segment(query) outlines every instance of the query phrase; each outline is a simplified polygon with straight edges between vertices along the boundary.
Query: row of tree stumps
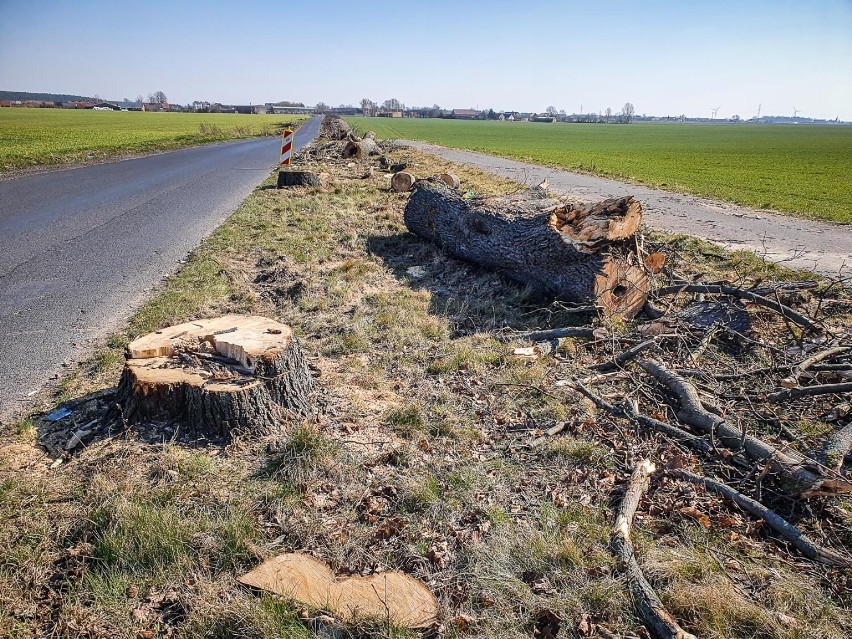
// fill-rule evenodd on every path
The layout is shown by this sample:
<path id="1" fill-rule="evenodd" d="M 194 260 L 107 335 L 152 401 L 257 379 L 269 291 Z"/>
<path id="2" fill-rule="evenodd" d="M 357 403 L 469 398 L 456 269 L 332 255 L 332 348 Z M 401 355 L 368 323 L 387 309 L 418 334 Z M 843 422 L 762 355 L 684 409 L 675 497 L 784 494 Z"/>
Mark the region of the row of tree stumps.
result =
<path id="1" fill-rule="evenodd" d="M 500 198 L 469 198 L 459 190 L 459 177 L 448 173 L 424 181 L 400 170 L 392 178 L 392 190 L 410 193 L 403 214 L 404 225 L 413 233 L 441 247 L 449 255 L 493 269 L 547 297 L 598 307 L 607 316 L 633 317 L 645 305 L 650 287 L 649 271 L 636 254 L 634 237 L 642 218 L 642 206 L 631 197 L 612 199 L 586 206 L 552 198 L 542 186 Z M 265 434 L 281 429 L 288 420 L 310 415 L 313 381 L 298 342 L 289 326 L 261 317 L 230 315 L 177 325 L 140 337 L 128 346 L 126 364 L 116 397 L 126 422 L 166 420 L 181 424 L 189 436 L 226 439 L 236 433 Z M 347 137 L 350 143 L 367 144 L 360 158 L 369 158 L 370 136 L 353 143 L 350 132 L 340 125 L 339 137 Z M 284 177 L 296 173 L 282 170 Z"/>

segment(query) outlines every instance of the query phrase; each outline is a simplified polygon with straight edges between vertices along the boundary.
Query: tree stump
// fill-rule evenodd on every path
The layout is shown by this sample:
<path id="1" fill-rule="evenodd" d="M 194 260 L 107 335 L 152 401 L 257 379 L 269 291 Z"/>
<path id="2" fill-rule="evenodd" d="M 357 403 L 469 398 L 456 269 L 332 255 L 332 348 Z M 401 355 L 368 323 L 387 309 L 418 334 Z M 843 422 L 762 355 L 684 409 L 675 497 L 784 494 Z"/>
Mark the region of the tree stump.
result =
<path id="1" fill-rule="evenodd" d="M 287 417 L 309 415 L 313 381 L 298 343 L 289 327 L 264 317 L 230 315 L 185 323 L 148 334 L 132 342 L 127 349 L 127 358 L 116 396 L 124 417 L 129 423 L 158 420 L 168 420 L 184 425 L 194 437 L 203 436 L 214 439 L 226 439 L 236 432 L 264 435 L 277 431 Z"/>
<path id="2" fill-rule="evenodd" d="M 303 186 L 308 186 L 317 187 L 321 184 L 318 176 L 314 173 L 306 171 L 284 170 L 280 170 L 278 176 L 277 189 L 288 187 Z"/>
<path id="3" fill-rule="evenodd" d="M 542 294 L 566 301 L 584 304 L 594 303 L 608 316 L 632 317 L 644 306 L 649 290 L 649 277 L 635 253 L 634 242 L 630 241 L 640 224 L 642 213 L 641 205 L 631 197 L 607 200 L 593 205 L 576 205 L 549 198 L 542 188 L 502 198 L 468 200 L 441 182 L 419 180 L 404 210 L 404 223 L 410 231 L 437 244 L 453 256 L 496 270 Z"/>

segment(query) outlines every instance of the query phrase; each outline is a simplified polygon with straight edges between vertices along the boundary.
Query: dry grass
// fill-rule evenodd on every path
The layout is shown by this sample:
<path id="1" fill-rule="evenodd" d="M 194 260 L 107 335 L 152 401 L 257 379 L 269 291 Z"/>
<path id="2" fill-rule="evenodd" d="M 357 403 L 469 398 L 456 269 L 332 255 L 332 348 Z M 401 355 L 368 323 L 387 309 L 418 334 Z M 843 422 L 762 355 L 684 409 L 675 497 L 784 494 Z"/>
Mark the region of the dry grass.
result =
<path id="1" fill-rule="evenodd" d="M 577 623 L 585 613 L 617 634 L 634 631 L 640 624 L 608 547 L 612 508 L 629 471 L 624 440 L 641 448 L 648 444 L 552 384 L 576 371 L 592 353 L 569 343 L 567 357 L 523 361 L 497 338 L 500 331 L 566 325 L 586 319 L 542 303 L 499 276 L 452 260 L 404 231 L 400 215 L 406 196 L 389 193 L 384 172 L 363 179 L 364 167 L 311 159 L 325 186 L 285 192 L 261 186 L 105 349 L 64 384 L 72 397 L 116 382 L 123 344 L 136 335 L 177 321 L 229 311 L 262 313 L 292 325 L 319 374 L 316 419 L 286 426 L 280 438 L 235 441 L 221 448 L 147 439 L 132 430 L 92 443 L 56 468 L 34 445 L 41 426 L 27 421 L 3 434 L 0 461 L 0 636 L 107 637 L 312 637 L 319 622 L 296 605 L 246 591 L 234 577 L 263 558 L 285 551 L 306 551 L 328 562 L 338 574 L 359 574 L 389 567 L 403 569 L 426 581 L 440 599 L 444 636 L 530 637 L 539 612 L 550 609 L 562 619 L 562 637 L 578 636 Z M 705 638 L 846 638 L 852 631 L 846 575 L 831 574 L 797 559 L 742 517 L 730 526 L 707 529 L 673 511 L 651 511 L 644 502 L 637 522 L 639 555 L 666 604 L 686 628 Z M 511 191 L 516 185 L 456 166 L 465 188 L 490 194 Z M 700 254 L 712 249 L 677 238 L 657 239 L 670 243 L 698 269 L 719 268 Z M 393 160 L 407 159 L 422 176 L 447 168 L 431 157 L 395 151 Z M 663 481 L 654 486 L 657 495 L 692 504 L 696 498 Z M 339 629 L 343 636 L 388 636 L 387 628 L 363 626 Z M 565 431 L 536 447 L 529 445 L 541 430 L 566 421 Z M 425 277 L 409 274 L 411 266 L 425 267 Z M 743 259 L 741 269 L 766 268 Z"/>

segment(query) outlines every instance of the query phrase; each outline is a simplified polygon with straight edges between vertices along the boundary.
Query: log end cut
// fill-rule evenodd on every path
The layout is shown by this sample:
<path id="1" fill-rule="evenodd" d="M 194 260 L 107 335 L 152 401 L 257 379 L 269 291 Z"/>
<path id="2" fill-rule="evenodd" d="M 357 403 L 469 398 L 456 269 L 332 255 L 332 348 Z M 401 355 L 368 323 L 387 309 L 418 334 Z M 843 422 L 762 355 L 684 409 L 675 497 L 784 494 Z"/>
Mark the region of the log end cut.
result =
<path id="1" fill-rule="evenodd" d="M 297 341 L 289 327 L 267 318 L 251 316 L 230 315 L 176 325 L 141 337 L 128 345 L 126 362 L 117 395 L 125 419 L 130 422 L 163 420 L 183 424 L 192 435 L 218 439 L 228 438 L 235 431 L 257 434 L 267 434 L 279 430 L 288 417 L 307 415 L 310 411 L 310 393 L 313 383 Z"/>
<path id="2" fill-rule="evenodd" d="M 610 317 L 614 316 L 632 318 L 640 312 L 647 300 L 650 289 L 650 279 L 645 269 L 640 266 L 632 253 L 628 253 L 623 256 L 608 256 L 604 259 L 602 267 L 595 277 L 594 286 L 594 301 L 604 315 Z"/>
<path id="3" fill-rule="evenodd" d="M 401 171 L 394 174 L 391 179 L 391 187 L 396 192 L 407 192 L 411 190 L 416 180 L 415 176 L 407 172 Z"/>

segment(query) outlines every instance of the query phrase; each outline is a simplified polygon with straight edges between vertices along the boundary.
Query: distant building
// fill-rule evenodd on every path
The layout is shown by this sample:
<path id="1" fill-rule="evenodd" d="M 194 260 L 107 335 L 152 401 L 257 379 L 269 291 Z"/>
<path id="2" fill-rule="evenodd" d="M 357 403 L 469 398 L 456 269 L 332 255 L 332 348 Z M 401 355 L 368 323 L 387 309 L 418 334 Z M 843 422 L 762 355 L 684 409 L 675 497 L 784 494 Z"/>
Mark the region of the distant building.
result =
<path id="1" fill-rule="evenodd" d="M 450 117 L 457 119 L 473 119 L 477 118 L 480 114 L 479 110 L 469 109 L 453 109 Z"/>
<path id="2" fill-rule="evenodd" d="M 313 114 L 315 110 L 314 107 L 308 107 L 286 106 L 276 105 L 269 103 L 266 104 L 268 114 L 269 113 L 278 114 L 303 114 L 301 115 Z"/>
<path id="3" fill-rule="evenodd" d="M 148 112 L 168 112 L 170 109 L 169 103 L 166 102 L 162 103 L 142 103 L 142 110 Z"/>

